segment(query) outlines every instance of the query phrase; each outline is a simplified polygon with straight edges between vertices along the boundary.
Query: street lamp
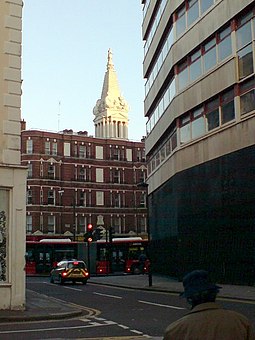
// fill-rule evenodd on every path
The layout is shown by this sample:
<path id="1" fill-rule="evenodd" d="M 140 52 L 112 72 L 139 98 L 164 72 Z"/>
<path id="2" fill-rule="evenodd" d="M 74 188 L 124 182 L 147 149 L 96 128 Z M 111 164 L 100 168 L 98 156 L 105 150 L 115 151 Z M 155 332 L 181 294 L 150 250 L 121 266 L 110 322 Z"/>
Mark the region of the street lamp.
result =
<path id="1" fill-rule="evenodd" d="M 148 255 L 150 263 L 148 270 L 148 275 L 149 285 L 151 288 L 152 284 L 152 278 L 151 261 L 150 251 L 151 241 L 150 225 L 149 222 L 149 213 L 148 196 L 148 183 L 145 182 L 141 182 L 137 184 L 138 189 L 139 188 L 144 188 L 146 191 L 146 198 L 147 216 L 147 226 L 148 244 Z"/>

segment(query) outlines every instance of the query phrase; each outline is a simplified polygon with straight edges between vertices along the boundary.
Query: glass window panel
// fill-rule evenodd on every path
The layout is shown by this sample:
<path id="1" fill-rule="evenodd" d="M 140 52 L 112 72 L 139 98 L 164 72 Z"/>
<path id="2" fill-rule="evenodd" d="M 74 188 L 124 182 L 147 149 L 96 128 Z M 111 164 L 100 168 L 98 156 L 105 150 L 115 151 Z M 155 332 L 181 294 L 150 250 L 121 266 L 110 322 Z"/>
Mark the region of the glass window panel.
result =
<path id="1" fill-rule="evenodd" d="M 201 107 L 193 111 L 193 117 L 194 119 L 199 116 L 203 113 L 203 107 Z"/>
<path id="2" fill-rule="evenodd" d="M 251 21 L 248 22 L 237 30 L 236 33 L 237 45 L 237 49 L 239 49 L 246 45 L 247 44 L 252 41 L 251 26 Z"/>
<path id="3" fill-rule="evenodd" d="M 235 117 L 235 113 L 234 100 L 233 100 L 229 102 L 223 105 L 222 105 L 221 109 L 222 113 L 222 124 L 224 124 L 234 119 Z"/>
<path id="4" fill-rule="evenodd" d="M 176 22 L 176 33 L 177 37 L 179 36 L 185 31 L 186 27 L 186 22 L 185 11 L 185 7 L 182 8 L 184 9 L 182 9 L 177 13 L 178 17 L 177 21 Z"/>
<path id="5" fill-rule="evenodd" d="M 166 91 L 163 98 L 164 102 L 164 105 L 165 109 L 166 109 L 170 103 L 169 92 L 170 91 Z"/>
<path id="6" fill-rule="evenodd" d="M 198 18 L 199 14 L 199 9 L 198 0 L 194 1 L 195 0 L 191 0 L 190 2 L 189 0 L 189 6 L 190 6 L 187 12 L 187 16 L 188 26 L 189 26 Z"/>
<path id="7" fill-rule="evenodd" d="M 212 6 L 214 2 L 214 0 L 200 0 L 201 12 L 201 13 L 205 12 L 208 8 Z"/>
<path id="8" fill-rule="evenodd" d="M 207 43 L 205 44 L 204 49 L 206 51 L 210 50 L 212 47 L 216 45 L 216 39 L 214 38 L 212 39 Z"/>
<path id="9" fill-rule="evenodd" d="M 228 36 L 218 44 L 218 51 L 219 61 L 221 61 L 227 57 L 228 56 L 232 54 L 232 47 L 231 36 Z"/>
<path id="10" fill-rule="evenodd" d="M 190 80 L 191 82 L 198 78 L 201 74 L 202 70 L 201 69 L 201 58 L 200 58 L 194 62 L 190 65 Z"/>
<path id="11" fill-rule="evenodd" d="M 191 139 L 191 133 L 190 124 L 189 124 L 182 126 L 180 129 L 180 140 L 181 144 L 184 143 L 186 143 L 190 141 Z"/>
<path id="12" fill-rule="evenodd" d="M 180 90 L 185 87 L 188 83 L 188 69 L 187 67 L 182 71 L 180 72 L 178 76 L 179 80 L 179 90 Z"/>
<path id="13" fill-rule="evenodd" d="M 255 110 L 255 91 L 254 89 L 249 92 L 244 94 L 245 95 L 240 96 L 240 109 L 241 115 L 242 115 L 251 111 Z"/>
<path id="14" fill-rule="evenodd" d="M 208 131 L 209 131 L 219 126 L 219 109 L 217 109 L 208 113 L 207 113 L 206 117 L 207 119 L 207 123 Z"/>
<path id="15" fill-rule="evenodd" d="M 205 121 L 203 116 L 202 116 L 192 121 L 192 139 L 198 138 L 199 137 L 205 134 Z"/>
<path id="16" fill-rule="evenodd" d="M 169 50 L 173 44 L 174 40 L 173 29 L 173 25 L 170 29 L 170 30 L 167 40 L 167 44 Z"/>
<path id="17" fill-rule="evenodd" d="M 219 33 L 219 37 L 221 41 L 222 40 L 226 37 L 231 34 L 231 27 L 229 26 L 223 30 Z"/>
<path id="18" fill-rule="evenodd" d="M 176 147 L 177 149 L 177 134 L 175 131 L 174 133 L 171 137 L 172 152 Z"/>
<path id="19" fill-rule="evenodd" d="M 166 144 L 166 156 L 170 155 L 171 151 L 171 143 L 169 139 Z"/>
<path id="20" fill-rule="evenodd" d="M 205 72 L 209 70 L 211 68 L 216 65 L 216 47 L 213 48 L 204 54 L 204 70 Z"/>
<path id="21" fill-rule="evenodd" d="M 175 78 L 174 78 L 171 83 L 169 89 L 170 97 L 170 101 L 172 100 L 175 95 L 176 91 L 175 80 Z"/>
<path id="22" fill-rule="evenodd" d="M 253 73 L 253 59 L 252 48 L 252 44 L 251 44 L 246 47 L 238 52 L 238 59 L 239 73 L 239 77 L 240 79 L 245 77 Z"/>

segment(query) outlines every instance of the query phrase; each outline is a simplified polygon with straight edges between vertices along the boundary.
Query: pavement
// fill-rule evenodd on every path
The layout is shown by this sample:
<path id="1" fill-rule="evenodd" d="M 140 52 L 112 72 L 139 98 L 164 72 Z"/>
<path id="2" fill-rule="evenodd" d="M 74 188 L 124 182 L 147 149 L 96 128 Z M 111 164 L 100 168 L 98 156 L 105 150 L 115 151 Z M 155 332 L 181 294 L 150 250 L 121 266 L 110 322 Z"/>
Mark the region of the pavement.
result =
<path id="1" fill-rule="evenodd" d="M 64 303 L 63 301 L 26 289 L 26 306 L 24 311 L 0 310 L 0 322 L 28 321 L 41 320 L 60 319 L 74 317 L 82 315 L 88 315 L 89 311 L 81 307 L 75 305 Z M 89 283 L 122 287 L 133 289 L 138 289 L 156 291 L 178 294 L 183 291 L 182 283 L 170 277 L 166 276 L 152 275 L 152 286 L 149 285 L 148 275 L 121 275 L 95 276 L 90 278 L 88 282 Z M 255 286 L 224 285 L 220 285 L 222 288 L 218 295 L 218 299 L 235 299 L 255 302 Z"/>

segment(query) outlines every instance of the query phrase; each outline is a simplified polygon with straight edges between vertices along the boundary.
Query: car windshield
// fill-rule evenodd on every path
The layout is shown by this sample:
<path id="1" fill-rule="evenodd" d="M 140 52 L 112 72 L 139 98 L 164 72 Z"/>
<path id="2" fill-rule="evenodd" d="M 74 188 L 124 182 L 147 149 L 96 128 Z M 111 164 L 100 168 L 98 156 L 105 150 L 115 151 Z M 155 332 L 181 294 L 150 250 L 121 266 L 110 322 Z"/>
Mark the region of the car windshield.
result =
<path id="1" fill-rule="evenodd" d="M 67 264 L 67 268 L 71 269 L 72 268 L 78 268 L 85 269 L 85 265 L 84 262 L 72 262 Z"/>

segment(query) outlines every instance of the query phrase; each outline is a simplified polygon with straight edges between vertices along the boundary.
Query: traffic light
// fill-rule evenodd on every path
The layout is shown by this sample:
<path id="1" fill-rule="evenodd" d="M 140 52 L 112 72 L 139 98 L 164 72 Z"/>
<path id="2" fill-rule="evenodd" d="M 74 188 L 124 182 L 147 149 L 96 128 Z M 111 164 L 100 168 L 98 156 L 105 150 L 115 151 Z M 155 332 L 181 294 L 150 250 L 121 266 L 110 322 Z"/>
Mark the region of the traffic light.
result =
<path id="1" fill-rule="evenodd" d="M 104 235 L 104 230 L 102 228 L 98 227 L 97 229 L 96 227 L 94 234 L 95 240 L 100 240 Z"/>
<path id="2" fill-rule="evenodd" d="M 88 224 L 87 227 L 87 231 L 84 235 L 84 242 L 92 242 L 93 240 L 93 226 L 92 224 Z"/>

